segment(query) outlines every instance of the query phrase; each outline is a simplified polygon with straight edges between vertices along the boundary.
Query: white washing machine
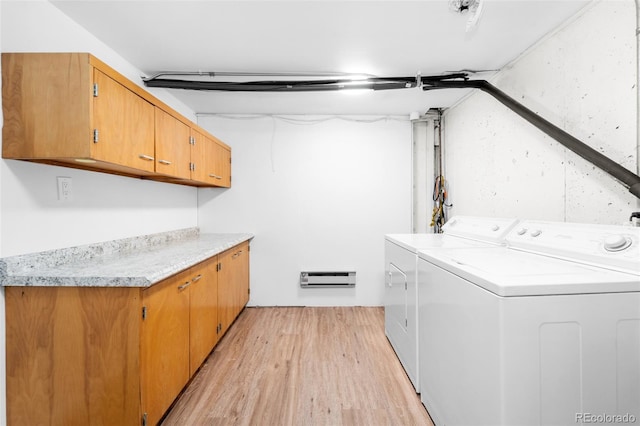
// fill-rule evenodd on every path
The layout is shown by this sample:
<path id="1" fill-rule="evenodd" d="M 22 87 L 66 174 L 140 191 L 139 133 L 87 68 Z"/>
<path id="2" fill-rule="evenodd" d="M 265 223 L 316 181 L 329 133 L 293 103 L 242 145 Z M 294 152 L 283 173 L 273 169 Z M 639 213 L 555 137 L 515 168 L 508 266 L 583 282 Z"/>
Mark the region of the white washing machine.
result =
<path id="1" fill-rule="evenodd" d="M 421 398 L 436 425 L 560 425 L 640 423 L 640 228 L 612 226 L 522 221 L 506 236 L 507 247 L 492 249 L 449 249 L 420 251 L 418 260 Z"/>
<path id="2" fill-rule="evenodd" d="M 449 248 L 457 247 L 462 248 L 497 246 L 504 243 L 504 238 L 509 230 L 516 224 L 517 220 L 463 216 L 450 219 L 443 228 L 443 234 L 390 234 L 385 236 L 385 264 L 386 280 L 385 303 L 385 332 L 415 389 L 420 392 L 418 365 L 418 302 L 417 270 L 418 250 L 428 247 Z"/>

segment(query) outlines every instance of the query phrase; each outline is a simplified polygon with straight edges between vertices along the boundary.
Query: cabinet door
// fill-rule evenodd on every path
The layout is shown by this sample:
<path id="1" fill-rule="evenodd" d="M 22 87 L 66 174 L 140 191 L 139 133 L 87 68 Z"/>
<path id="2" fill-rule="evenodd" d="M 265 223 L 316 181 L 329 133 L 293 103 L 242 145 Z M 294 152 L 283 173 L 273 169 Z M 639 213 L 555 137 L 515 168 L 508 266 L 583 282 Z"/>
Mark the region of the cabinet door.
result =
<path id="1" fill-rule="evenodd" d="M 235 274 L 234 276 L 237 293 L 237 297 L 236 316 L 242 310 L 249 300 L 249 242 L 244 242 L 236 248 L 234 262 Z"/>
<path id="2" fill-rule="evenodd" d="M 224 333 L 246 304 L 249 298 L 249 243 L 245 242 L 233 248 L 222 253 L 219 257 L 220 269 L 218 273 L 218 297 L 219 309 L 218 316 L 222 331 Z"/>
<path id="3" fill-rule="evenodd" d="M 216 268 L 218 259 L 215 255 L 214 257 L 193 268 L 191 273 L 190 300 L 190 375 L 194 374 L 217 343 L 218 336 L 217 332 L 218 316 L 218 285 Z"/>
<path id="4" fill-rule="evenodd" d="M 140 413 L 139 363 L 140 295 L 138 288 L 94 287 L 37 287 L 6 287 L 4 300 L 6 316 L 6 359 L 7 385 L 6 401 L 7 425 L 139 425 Z"/>
<path id="5" fill-rule="evenodd" d="M 206 173 L 207 169 L 206 162 L 206 148 L 207 138 L 200 132 L 192 128 L 191 131 L 191 135 L 193 142 L 191 149 L 191 161 L 192 165 L 191 176 L 191 180 L 202 182 L 208 182 Z"/>
<path id="6" fill-rule="evenodd" d="M 191 144 L 189 143 L 190 135 L 190 128 L 181 121 L 157 107 L 155 109 L 155 171 L 165 175 L 185 179 L 190 179 L 190 158 Z"/>
<path id="7" fill-rule="evenodd" d="M 172 403 L 189 379 L 189 306 L 190 302 L 189 289 L 191 282 L 191 271 L 188 270 L 151 287 L 143 292 L 143 315 L 141 341 L 141 372 L 143 411 L 147 417 L 147 424 L 155 425 Z"/>
<path id="8" fill-rule="evenodd" d="M 3 158 L 26 159 L 90 157 L 91 125 L 90 121 L 92 68 L 87 54 L 71 53 L 60 54 L 44 53 L 2 53 L 2 82 L 4 121 L 2 130 L 3 138 L 2 142 Z"/>
<path id="9" fill-rule="evenodd" d="M 231 159 L 231 152 L 229 148 L 219 142 L 214 138 L 207 136 L 192 128 L 192 135 L 195 141 L 191 154 L 191 161 L 194 166 L 191 175 L 191 179 L 211 185 L 222 187 L 230 187 Z"/>
<path id="10" fill-rule="evenodd" d="M 218 320 L 220 327 L 220 337 L 229 327 L 235 317 L 237 292 L 234 283 L 233 256 L 236 249 L 231 249 L 224 252 L 218 256 L 220 267 L 218 274 Z"/>
<path id="11" fill-rule="evenodd" d="M 94 96 L 93 111 L 93 126 L 97 134 L 92 145 L 92 155 L 94 159 L 146 171 L 154 171 L 154 106 L 95 68 L 94 73 L 94 84 L 97 84 L 97 96 Z"/>
<path id="12" fill-rule="evenodd" d="M 211 183 L 221 187 L 230 187 L 231 183 L 231 151 L 225 146 L 220 144 L 213 140 L 209 140 L 206 146 L 207 150 L 207 158 L 209 162 L 210 172 L 208 175 Z"/>

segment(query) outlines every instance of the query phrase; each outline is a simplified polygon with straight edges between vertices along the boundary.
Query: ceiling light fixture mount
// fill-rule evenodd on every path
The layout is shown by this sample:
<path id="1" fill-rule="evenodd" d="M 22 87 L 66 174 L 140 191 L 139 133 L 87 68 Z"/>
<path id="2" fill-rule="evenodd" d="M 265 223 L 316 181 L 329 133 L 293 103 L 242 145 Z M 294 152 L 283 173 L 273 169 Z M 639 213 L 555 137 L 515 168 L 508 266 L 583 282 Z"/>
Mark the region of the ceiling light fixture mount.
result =
<path id="1" fill-rule="evenodd" d="M 483 0 L 449 0 L 449 7 L 452 12 L 463 14 L 470 13 L 470 17 L 467 21 L 466 28 L 466 32 L 472 31 L 477 25 L 483 10 Z"/>

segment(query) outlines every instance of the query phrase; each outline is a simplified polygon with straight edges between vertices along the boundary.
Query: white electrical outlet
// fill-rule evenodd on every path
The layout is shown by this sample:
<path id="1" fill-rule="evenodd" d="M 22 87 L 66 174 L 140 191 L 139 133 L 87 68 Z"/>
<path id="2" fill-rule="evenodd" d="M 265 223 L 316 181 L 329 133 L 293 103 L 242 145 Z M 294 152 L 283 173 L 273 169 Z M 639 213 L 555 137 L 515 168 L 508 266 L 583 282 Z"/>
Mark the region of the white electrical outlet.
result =
<path id="1" fill-rule="evenodd" d="M 57 177 L 58 195 L 58 201 L 69 201 L 73 200 L 72 185 L 72 181 L 71 177 Z"/>

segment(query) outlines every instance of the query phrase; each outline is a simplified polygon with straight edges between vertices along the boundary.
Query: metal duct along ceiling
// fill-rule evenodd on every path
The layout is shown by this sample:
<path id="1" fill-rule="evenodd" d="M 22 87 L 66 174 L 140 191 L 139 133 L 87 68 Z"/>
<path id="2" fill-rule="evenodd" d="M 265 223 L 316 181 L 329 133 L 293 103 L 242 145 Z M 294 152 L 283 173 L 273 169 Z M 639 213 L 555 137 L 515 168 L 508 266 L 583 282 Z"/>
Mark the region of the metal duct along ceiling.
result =
<path id="1" fill-rule="evenodd" d="M 640 199 L 640 177 L 543 118 L 485 80 L 469 80 L 469 73 L 463 72 L 435 76 L 389 77 L 377 77 L 355 78 L 351 75 L 325 75 L 313 80 L 310 75 L 281 74 L 282 80 L 274 79 L 259 81 L 207 81 L 195 79 L 190 80 L 176 77 L 192 76 L 213 78 L 218 77 L 277 76 L 274 74 L 208 73 L 179 73 L 165 72 L 143 80 L 146 86 L 155 87 L 200 90 L 258 92 L 299 92 L 349 90 L 358 89 L 381 90 L 409 89 L 418 87 L 424 90 L 455 89 L 479 89 L 491 95 L 514 112 L 570 150 L 604 171 L 628 188 L 631 193 Z M 173 78 L 160 78 L 168 76 Z M 291 77 L 303 77 L 297 79 Z"/>

